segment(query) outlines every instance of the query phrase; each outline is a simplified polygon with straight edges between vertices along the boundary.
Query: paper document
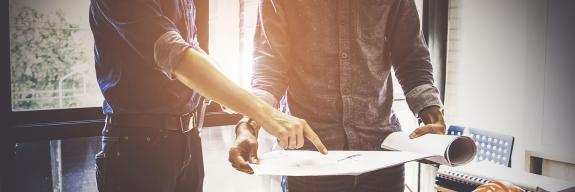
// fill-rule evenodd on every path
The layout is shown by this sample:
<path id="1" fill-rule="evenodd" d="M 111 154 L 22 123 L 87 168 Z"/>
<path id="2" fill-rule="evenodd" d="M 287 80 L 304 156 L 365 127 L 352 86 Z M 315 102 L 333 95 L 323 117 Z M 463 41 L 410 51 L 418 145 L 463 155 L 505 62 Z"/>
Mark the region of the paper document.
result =
<path id="1" fill-rule="evenodd" d="M 400 164 L 417 159 L 422 159 L 427 155 L 407 152 L 391 151 L 329 151 L 326 156 L 315 151 L 307 151 L 295 150 L 285 151 L 281 151 L 275 151 L 267 153 L 261 156 L 259 164 L 250 164 L 256 175 L 270 175 L 293 176 L 311 176 L 334 175 L 356 175 Z"/>
<path id="2" fill-rule="evenodd" d="M 382 144 L 382 148 L 390 150 L 405 151 L 430 155 L 426 159 L 437 163 L 452 166 L 456 166 L 468 163 L 470 161 L 476 156 L 476 146 L 474 142 L 471 138 L 464 136 L 429 134 L 413 139 L 409 139 L 409 133 L 401 132 L 394 132 L 385 139 Z"/>
<path id="3" fill-rule="evenodd" d="M 472 160 L 475 156 L 476 148 L 474 141 L 467 137 L 443 135 L 434 135 L 428 134 L 415 139 L 409 139 L 408 133 L 398 132 L 389 135 L 382 144 L 382 148 L 396 151 L 329 151 L 327 155 L 323 155 L 316 151 L 305 151 L 299 150 L 277 151 L 271 152 L 261 155 L 259 164 L 250 164 L 256 175 L 306 176 L 343 175 L 356 175 L 389 167 L 420 159 L 427 159 L 442 164 L 453 166 L 464 164 Z"/>

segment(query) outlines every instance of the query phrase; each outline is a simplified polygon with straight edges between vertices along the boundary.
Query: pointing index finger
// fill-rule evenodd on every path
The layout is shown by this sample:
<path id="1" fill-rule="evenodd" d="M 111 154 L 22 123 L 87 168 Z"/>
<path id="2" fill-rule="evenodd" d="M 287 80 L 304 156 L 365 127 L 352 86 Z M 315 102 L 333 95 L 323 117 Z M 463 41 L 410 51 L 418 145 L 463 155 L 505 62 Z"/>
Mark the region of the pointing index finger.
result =
<path id="1" fill-rule="evenodd" d="M 317 148 L 320 153 L 324 154 L 324 155 L 328 153 L 327 149 L 321 141 L 318 136 L 309 126 L 310 125 L 306 125 L 303 132 L 304 136 Z"/>

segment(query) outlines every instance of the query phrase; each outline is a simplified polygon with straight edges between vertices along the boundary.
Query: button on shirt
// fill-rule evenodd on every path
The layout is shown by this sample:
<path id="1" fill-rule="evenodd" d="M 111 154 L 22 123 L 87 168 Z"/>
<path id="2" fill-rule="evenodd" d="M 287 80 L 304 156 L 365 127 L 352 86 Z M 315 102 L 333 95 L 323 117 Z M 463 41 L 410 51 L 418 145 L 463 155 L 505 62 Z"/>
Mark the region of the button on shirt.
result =
<path id="1" fill-rule="evenodd" d="M 255 38 L 255 63 L 252 84 L 255 94 L 273 105 L 277 105 L 279 100 L 286 98 L 288 112 L 293 115 L 305 119 L 319 136 L 327 147 L 332 150 L 350 149 L 355 150 L 373 150 L 380 149 L 380 145 L 387 133 L 400 130 L 400 126 L 392 111 L 393 93 L 391 70 L 393 68 L 406 95 L 408 105 L 415 115 L 425 108 L 431 106 L 442 106 L 437 88 L 433 86 L 432 67 L 428 50 L 420 29 L 420 22 L 413 0 L 336 0 L 332 1 L 314 0 L 261 0 Z M 305 148 L 314 149 L 308 141 Z"/>
<path id="2" fill-rule="evenodd" d="M 178 81 L 173 78 L 173 71 L 187 48 L 199 49 L 195 39 L 196 34 L 194 25 L 195 11 L 192 0 L 92 0 L 90 7 L 90 24 L 94 38 L 95 63 L 98 82 L 105 99 L 103 106 L 104 114 L 113 114 L 125 113 L 134 114 L 160 114 L 177 115 L 189 112 L 195 109 L 202 98 L 196 93 Z"/>

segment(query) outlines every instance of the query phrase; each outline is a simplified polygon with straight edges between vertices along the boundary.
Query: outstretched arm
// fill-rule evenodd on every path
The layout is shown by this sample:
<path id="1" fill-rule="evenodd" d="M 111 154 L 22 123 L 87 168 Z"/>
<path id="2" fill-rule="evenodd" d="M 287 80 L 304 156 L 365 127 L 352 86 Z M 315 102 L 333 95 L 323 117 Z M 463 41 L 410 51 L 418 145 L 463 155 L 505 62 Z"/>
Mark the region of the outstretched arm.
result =
<path id="1" fill-rule="evenodd" d="M 289 61 L 290 57 L 290 39 L 287 32 L 288 28 L 283 7 L 280 1 L 272 0 L 263 0 L 260 1 L 254 39 L 254 61 L 252 81 L 252 91 L 256 96 L 264 101 L 271 106 L 277 108 L 279 101 L 284 95 L 288 86 L 289 80 L 289 64 L 294 61 Z M 257 162 L 257 133 L 258 125 L 253 126 L 243 121 L 236 126 L 236 141 L 229 151 L 229 160 L 233 167 L 240 171 L 252 174 L 253 172 L 247 162 L 253 163 Z M 280 146 L 284 148 L 299 148 L 303 142 L 298 142 L 296 146 L 286 145 L 280 141 Z M 303 137 L 296 140 L 303 140 Z"/>
<path id="2" fill-rule="evenodd" d="M 279 139 L 279 141 L 287 146 L 299 146 L 299 142 L 304 142 L 303 137 L 308 138 L 317 148 L 320 152 L 325 153 L 327 152 L 325 147 L 321 142 L 318 137 L 304 120 L 284 114 L 273 108 L 245 90 L 236 85 L 228 79 L 212 65 L 213 62 L 205 55 L 193 49 L 187 49 L 176 67 L 174 71 L 175 78 L 199 93 L 231 109 L 240 113 L 251 117 L 268 132 Z"/>

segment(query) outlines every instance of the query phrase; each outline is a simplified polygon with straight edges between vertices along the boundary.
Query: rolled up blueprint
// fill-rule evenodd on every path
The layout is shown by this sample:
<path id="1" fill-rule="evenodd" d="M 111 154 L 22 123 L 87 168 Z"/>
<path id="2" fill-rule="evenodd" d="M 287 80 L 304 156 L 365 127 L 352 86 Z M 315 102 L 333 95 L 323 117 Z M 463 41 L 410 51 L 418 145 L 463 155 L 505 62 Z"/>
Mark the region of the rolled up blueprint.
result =
<path id="1" fill-rule="evenodd" d="M 465 164 L 474 159 L 477 148 L 474 141 L 471 138 L 463 136 L 431 134 L 427 134 L 414 139 L 409 139 L 409 133 L 403 132 L 394 132 L 387 137 L 383 142 L 381 146 L 382 148 L 390 150 L 411 152 L 416 153 L 425 154 L 427 155 L 426 159 L 443 165 L 456 166 Z"/>

